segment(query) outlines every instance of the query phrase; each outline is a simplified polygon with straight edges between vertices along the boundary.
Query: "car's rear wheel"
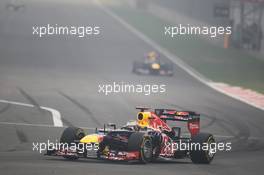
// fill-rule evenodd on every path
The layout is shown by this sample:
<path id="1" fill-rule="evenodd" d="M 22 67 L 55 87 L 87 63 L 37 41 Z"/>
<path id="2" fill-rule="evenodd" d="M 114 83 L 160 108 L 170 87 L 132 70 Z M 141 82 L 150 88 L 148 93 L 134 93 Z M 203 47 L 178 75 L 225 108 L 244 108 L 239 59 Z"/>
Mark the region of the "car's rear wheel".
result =
<path id="1" fill-rule="evenodd" d="M 133 64 L 132 72 L 136 74 L 140 74 L 141 73 L 137 70 L 140 69 L 142 67 L 142 63 L 138 61 L 135 61 Z"/>
<path id="2" fill-rule="evenodd" d="M 139 151 L 140 155 L 140 162 L 144 163 L 148 163 L 148 162 L 152 161 L 153 155 L 153 147 L 151 138 L 147 136 L 144 133 L 136 132 L 130 135 L 128 142 L 128 151 Z"/>
<path id="3" fill-rule="evenodd" d="M 65 129 L 62 134 L 60 139 L 60 143 L 67 144 L 69 148 L 72 144 L 78 144 L 78 141 L 84 137 L 85 135 L 85 133 L 83 129 L 75 127 L 69 127 Z M 75 156 L 64 156 L 64 158 L 72 160 L 77 159 L 79 158 Z"/>
<path id="4" fill-rule="evenodd" d="M 191 139 L 191 148 L 192 148 L 190 152 L 190 156 L 193 163 L 202 164 L 210 164 L 213 159 L 215 155 L 216 149 L 215 140 L 212 134 L 204 133 L 200 133 L 196 135 Z M 202 149 L 203 146 L 204 146 L 205 149 Z M 207 145 L 208 146 L 205 146 L 203 145 Z M 199 145 L 201 146 L 196 146 Z"/>

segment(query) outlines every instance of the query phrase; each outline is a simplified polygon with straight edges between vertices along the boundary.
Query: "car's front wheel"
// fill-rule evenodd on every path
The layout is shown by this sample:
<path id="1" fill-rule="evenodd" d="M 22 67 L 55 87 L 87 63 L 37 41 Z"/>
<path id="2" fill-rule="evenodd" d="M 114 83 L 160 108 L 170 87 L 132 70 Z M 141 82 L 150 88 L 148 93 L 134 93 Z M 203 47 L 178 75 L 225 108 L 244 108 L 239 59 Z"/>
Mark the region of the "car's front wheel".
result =
<path id="1" fill-rule="evenodd" d="M 65 144 L 69 147 L 73 144 L 78 144 L 78 141 L 84 137 L 85 135 L 85 131 L 84 133 L 83 129 L 75 127 L 69 127 L 65 129 L 62 134 L 60 139 L 60 143 Z M 79 158 L 75 156 L 74 156 L 65 156 L 63 157 L 70 160 L 74 160 Z M 66 145 L 63 146 L 66 147 Z"/>
<path id="2" fill-rule="evenodd" d="M 140 155 L 140 162 L 144 163 L 148 163 L 148 162 L 152 161 L 153 155 L 153 148 L 152 141 L 150 137 L 145 135 L 144 133 L 136 132 L 130 135 L 128 142 L 128 151 L 139 151 Z"/>

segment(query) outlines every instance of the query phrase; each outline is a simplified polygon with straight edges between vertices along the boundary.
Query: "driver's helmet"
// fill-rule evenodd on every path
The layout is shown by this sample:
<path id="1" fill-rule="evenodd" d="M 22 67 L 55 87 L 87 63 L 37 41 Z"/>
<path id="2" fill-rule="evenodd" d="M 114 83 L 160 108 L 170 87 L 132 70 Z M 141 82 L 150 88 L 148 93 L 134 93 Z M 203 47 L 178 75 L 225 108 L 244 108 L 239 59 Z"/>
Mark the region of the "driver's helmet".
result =
<path id="1" fill-rule="evenodd" d="M 158 57 L 159 55 L 154 51 L 150 52 L 147 54 L 147 59 L 151 61 L 155 61 Z"/>

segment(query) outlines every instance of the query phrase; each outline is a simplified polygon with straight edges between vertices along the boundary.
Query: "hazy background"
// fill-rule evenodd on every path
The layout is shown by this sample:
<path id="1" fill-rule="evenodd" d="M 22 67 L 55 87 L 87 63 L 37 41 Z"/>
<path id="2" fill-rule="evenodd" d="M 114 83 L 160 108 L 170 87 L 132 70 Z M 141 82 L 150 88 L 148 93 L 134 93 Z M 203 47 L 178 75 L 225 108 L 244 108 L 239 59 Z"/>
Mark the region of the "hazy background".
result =
<path id="1" fill-rule="evenodd" d="M 38 174 L 42 175 L 51 174 L 78 174 L 105 175 L 134 174 L 171 175 L 176 173 L 185 175 L 210 174 L 259 174 L 263 172 L 264 150 L 263 111 L 259 109 L 225 95 L 214 90 L 186 72 L 181 66 L 174 64 L 174 76 L 170 77 L 156 76 L 140 76 L 132 73 L 132 66 L 134 61 L 143 58 L 145 54 L 151 51 L 157 51 L 157 48 L 142 39 L 118 20 L 114 14 L 172 54 L 174 58 L 178 57 L 187 65 L 198 74 L 215 82 L 220 82 L 251 89 L 260 93 L 264 93 L 264 60 L 260 50 L 256 49 L 256 29 L 261 28 L 251 25 L 259 18 L 247 16 L 242 28 L 244 36 L 239 35 L 225 47 L 222 37 L 213 39 L 197 36 L 182 36 L 171 38 L 164 36 L 164 26 L 188 23 L 192 25 L 228 25 L 232 19 L 234 26 L 239 23 L 239 17 L 233 18 L 239 14 L 239 1 L 181 0 L 143 0 L 139 1 L 125 0 L 101 0 L 103 6 L 98 5 L 97 1 L 79 0 L 0 0 L 0 150 L 0 174 Z M 217 141 L 232 142 L 232 152 L 218 152 L 212 165 L 193 165 L 190 160 L 162 161 L 145 165 L 92 160 L 67 161 L 61 158 L 46 157 L 41 154 L 32 151 L 32 142 L 45 142 L 49 139 L 54 140 L 58 139 L 64 128 L 68 126 L 84 127 L 89 128 L 88 133 L 93 133 L 95 127 L 101 127 L 106 123 L 113 122 L 120 126 L 136 118 L 135 106 L 146 106 L 162 108 L 175 108 L 179 110 L 191 110 L 201 113 L 201 131 L 214 134 Z M 92 25 L 101 26 L 101 35 L 84 38 L 79 38 L 72 36 L 52 36 L 40 38 L 32 34 L 32 26 L 48 24 L 87 26 Z M 166 93 L 146 95 L 129 93 L 113 94 L 108 96 L 98 93 L 98 84 L 114 83 L 114 81 L 132 84 L 166 84 Z M 63 127 L 54 126 L 51 113 L 41 108 L 41 106 L 49 107 L 57 110 L 61 114 Z M 32 106 L 7 103 L 3 100 L 21 102 Z M 169 60 L 165 54 L 160 53 L 161 59 Z M 233 3 L 238 11 L 233 16 Z M 215 16 L 214 11 L 221 11 Z M 231 14 L 226 16 L 226 10 Z M 181 126 L 177 122 L 174 126 Z M 247 6 L 245 11 L 251 8 Z"/>

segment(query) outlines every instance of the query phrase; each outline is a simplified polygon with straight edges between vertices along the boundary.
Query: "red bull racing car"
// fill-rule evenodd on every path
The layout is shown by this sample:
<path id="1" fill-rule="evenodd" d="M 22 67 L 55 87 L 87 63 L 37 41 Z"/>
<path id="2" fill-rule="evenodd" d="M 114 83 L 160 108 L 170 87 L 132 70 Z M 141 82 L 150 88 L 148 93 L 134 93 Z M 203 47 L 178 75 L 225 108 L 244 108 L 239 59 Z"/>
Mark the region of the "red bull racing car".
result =
<path id="1" fill-rule="evenodd" d="M 109 160 L 132 161 L 138 161 L 144 163 L 152 162 L 160 158 L 171 159 L 190 158 L 193 163 L 209 164 L 213 159 L 215 154 L 214 150 L 215 140 L 212 134 L 204 133 L 200 133 L 200 115 L 191 111 L 179 111 L 171 109 L 156 109 L 152 111 L 148 108 L 136 108 L 140 110 L 135 121 L 131 121 L 122 127 L 117 128 L 115 124 L 108 124 L 109 128 L 95 129 L 95 133 L 86 135 L 84 130 L 80 128 L 70 127 L 65 129 L 61 136 L 59 147 L 50 147 L 47 151 L 46 155 L 51 156 L 61 156 L 67 159 L 90 158 L 104 159 Z M 180 127 L 171 127 L 168 125 L 168 121 L 177 121 L 186 122 L 187 128 L 189 132 L 188 136 L 182 136 Z M 182 143 L 184 146 L 182 149 Z"/>
<path id="2" fill-rule="evenodd" d="M 173 76 L 173 64 L 171 63 L 165 62 L 165 61 L 160 59 L 159 55 L 155 52 L 149 52 L 144 58 L 143 60 L 138 60 L 133 63 L 133 65 L 132 72 L 136 74 L 155 75 Z"/>

